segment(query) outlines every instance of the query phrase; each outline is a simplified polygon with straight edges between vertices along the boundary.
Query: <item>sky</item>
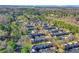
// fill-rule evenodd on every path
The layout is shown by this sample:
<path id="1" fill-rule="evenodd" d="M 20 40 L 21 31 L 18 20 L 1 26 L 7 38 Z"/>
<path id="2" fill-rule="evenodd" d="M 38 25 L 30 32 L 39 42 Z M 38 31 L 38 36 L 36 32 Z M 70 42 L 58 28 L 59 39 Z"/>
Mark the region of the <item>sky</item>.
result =
<path id="1" fill-rule="evenodd" d="M 79 0 L 0 0 L 0 5 L 60 5 L 58 6 L 65 5 L 79 5 Z"/>

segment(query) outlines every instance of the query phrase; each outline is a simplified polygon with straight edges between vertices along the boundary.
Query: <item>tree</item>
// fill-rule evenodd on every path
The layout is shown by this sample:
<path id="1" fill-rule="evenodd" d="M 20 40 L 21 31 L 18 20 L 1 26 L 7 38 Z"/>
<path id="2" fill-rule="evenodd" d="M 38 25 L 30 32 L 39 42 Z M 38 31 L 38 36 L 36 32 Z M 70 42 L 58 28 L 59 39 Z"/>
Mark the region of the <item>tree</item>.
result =
<path id="1" fill-rule="evenodd" d="M 27 45 L 25 46 L 21 49 L 21 53 L 29 53 L 31 46 L 32 45 Z"/>
<path id="2" fill-rule="evenodd" d="M 7 44 L 7 51 L 10 52 L 14 52 L 14 51 L 16 47 L 16 43 L 12 40 L 14 39 L 12 39 L 8 41 Z"/>
<path id="3" fill-rule="evenodd" d="M 51 21 L 55 24 L 55 26 L 61 27 L 67 29 L 72 32 L 77 33 L 79 32 L 79 27 L 73 24 L 65 23 L 67 22 L 56 20 Z"/>

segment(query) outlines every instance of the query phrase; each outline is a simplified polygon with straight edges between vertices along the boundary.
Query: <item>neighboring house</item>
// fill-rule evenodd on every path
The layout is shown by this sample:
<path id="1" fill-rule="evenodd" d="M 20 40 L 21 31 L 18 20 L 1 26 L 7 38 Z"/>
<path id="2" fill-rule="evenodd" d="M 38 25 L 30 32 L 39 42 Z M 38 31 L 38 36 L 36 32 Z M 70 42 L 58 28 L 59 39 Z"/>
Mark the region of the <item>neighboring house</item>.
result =
<path id="1" fill-rule="evenodd" d="M 7 22 L 8 24 L 8 21 L 5 16 L 1 15 L 0 16 L 0 23 L 6 24 Z"/>

